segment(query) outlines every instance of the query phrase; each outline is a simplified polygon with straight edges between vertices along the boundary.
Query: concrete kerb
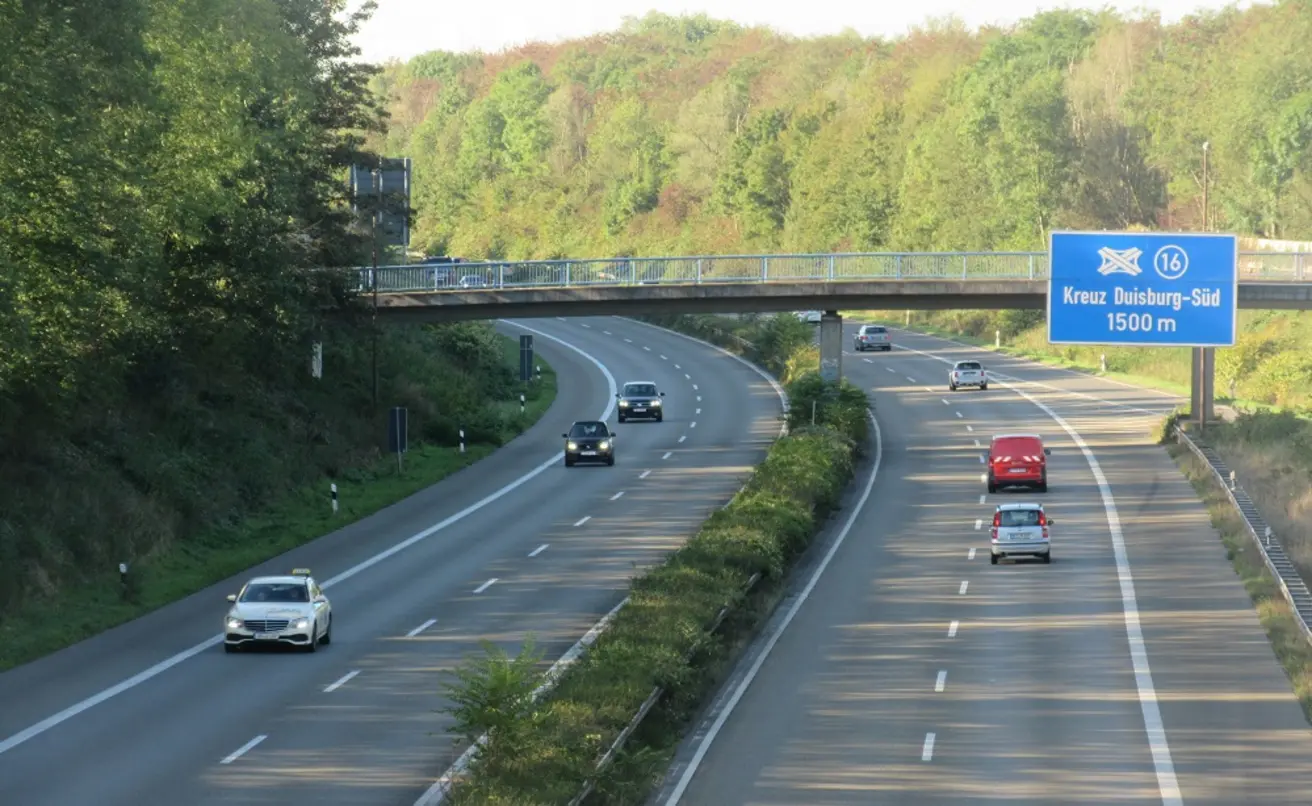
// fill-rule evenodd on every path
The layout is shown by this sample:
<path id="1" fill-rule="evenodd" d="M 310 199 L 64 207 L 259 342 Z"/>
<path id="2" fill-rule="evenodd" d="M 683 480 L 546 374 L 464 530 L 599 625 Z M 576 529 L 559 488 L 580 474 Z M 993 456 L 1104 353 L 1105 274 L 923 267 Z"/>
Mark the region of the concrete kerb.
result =
<path id="1" fill-rule="evenodd" d="M 1208 455 L 1209 449 L 1199 445 L 1177 423 L 1171 428 L 1177 442 L 1186 447 L 1209 468 L 1215 481 L 1225 492 L 1233 509 L 1244 524 L 1246 532 L 1263 557 L 1264 563 L 1279 585 L 1283 595 L 1290 604 L 1306 640 L 1312 642 L 1312 595 L 1305 581 L 1293 566 L 1273 533 L 1268 537 L 1269 528 L 1256 512 L 1246 491 L 1236 482 L 1234 486 L 1230 486 L 1228 469 L 1218 457 Z M 1240 497 L 1251 502 L 1247 508 L 1241 504 Z"/>

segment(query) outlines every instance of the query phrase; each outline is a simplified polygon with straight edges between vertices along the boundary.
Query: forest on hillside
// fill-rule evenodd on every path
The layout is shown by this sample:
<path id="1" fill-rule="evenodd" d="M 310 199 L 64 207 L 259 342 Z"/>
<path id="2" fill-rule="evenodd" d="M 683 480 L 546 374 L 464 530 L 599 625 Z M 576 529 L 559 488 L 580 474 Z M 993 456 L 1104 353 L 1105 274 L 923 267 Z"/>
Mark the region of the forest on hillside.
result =
<path id="1" fill-rule="evenodd" d="M 513 259 L 778 251 L 1043 249 L 1049 228 L 1202 228 L 1204 143 L 1208 143 L 1211 228 L 1271 238 L 1311 239 L 1312 206 L 1312 5 L 1300 0 L 1275 4 L 1197 14 L 1173 25 L 1109 12 L 1052 11 L 1008 29 L 969 30 L 952 21 L 933 21 L 901 38 L 882 40 L 846 35 L 801 39 L 697 16 L 648 15 L 615 32 L 560 44 L 538 44 L 496 54 L 432 52 L 387 67 L 372 82 L 393 117 L 389 131 L 371 143 L 385 153 L 415 159 L 416 249 L 474 258 Z"/>
<path id="2" fill-rule="evenodd" d="M 53 614 L 54 629 L 73 639 L 107 620 L 117 604 L 118 563 L 128 562 L 135 580 L 148 573 L 186 577 L 201 556 L 244 556 L 226 528 L 312 482 L 369 467 L 385 444 L 387 407 L 409 405 L 411 441 L 455 445 L 461 424 L 476 443 L 496 442 L 503 430 L 492 401 L 516 393 L 503 340 L 484 324 L 396 329 L 379 337 L 378 400 L 372 368 L 372 326 L 351 300 L 351 288 L 314 267 L 360 264 L 369 253 L 346 201 L 346 166 L 368 154 L 362 135 L 385 124 L 367 83 L 376 69 L 357 62 L 350 38 L 364 17 L 347 13 L 347 0 L 64 0 L 34 3 L 0 2 L 0 320 L 0 648 L 0 667 L 35 631 L 22 614 Z M 227 574 L 220 562 L 195 574 L 199 586 Z M 310 373 L 313 343 L 323 343 L 323 377 Z M 71 619 L 57 607 L 72 598 Z"/>

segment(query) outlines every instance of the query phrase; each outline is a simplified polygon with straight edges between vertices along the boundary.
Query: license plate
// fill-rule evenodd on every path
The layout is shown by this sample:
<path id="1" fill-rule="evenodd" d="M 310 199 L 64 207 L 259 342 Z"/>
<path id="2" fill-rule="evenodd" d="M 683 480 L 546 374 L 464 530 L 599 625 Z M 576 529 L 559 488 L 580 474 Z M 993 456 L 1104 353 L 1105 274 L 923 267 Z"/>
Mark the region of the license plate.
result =
<path id="1" fill-rule="evenodd" d="M 1021 474 L 1027 472 L 1025 468 L 1012 468 L 1007 472 L 1015 474 Z"/>
<path id="2" fill-rule="evenodd" d="M 587 456 L 596 456 L 598 452 L 594 451 L 582 451 L 580 455 Z"/>
<path id="3" fill-rule="evenodd" d="M 647 409 L 643 408 L 635 408 L 634 411 L 636 413 L 646 413 Z"/>
<path id="4" fill-rule="evenodd" d="M 254 639 L 263 641 L 270 640 L 277 640 L 278 636 L 278 633 L 254 633 Z"/>

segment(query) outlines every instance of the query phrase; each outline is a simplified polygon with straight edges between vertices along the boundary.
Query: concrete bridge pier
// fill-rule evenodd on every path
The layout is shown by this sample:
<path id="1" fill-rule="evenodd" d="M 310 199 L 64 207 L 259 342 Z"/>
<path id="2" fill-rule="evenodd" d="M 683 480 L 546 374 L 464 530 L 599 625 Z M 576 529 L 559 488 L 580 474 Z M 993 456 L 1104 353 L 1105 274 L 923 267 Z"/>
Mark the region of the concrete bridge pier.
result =
<path id="1" fill-rule="evenodd" d="M 1191 376 L 1190 419 L 1199 423 L 1204 429 L 1208 422 L 1216 421 L 1214 401 L 1215 349 L 1210 347 L 1192 347 Z"/>
<path id="2" fill-rule="evenodd" d="M 819 327 L 820 365 L 821 376 L 824 380 L 837 382 L 842 376 L 843 335 L 842 318 L 836 310 L 823 312 Z"/>

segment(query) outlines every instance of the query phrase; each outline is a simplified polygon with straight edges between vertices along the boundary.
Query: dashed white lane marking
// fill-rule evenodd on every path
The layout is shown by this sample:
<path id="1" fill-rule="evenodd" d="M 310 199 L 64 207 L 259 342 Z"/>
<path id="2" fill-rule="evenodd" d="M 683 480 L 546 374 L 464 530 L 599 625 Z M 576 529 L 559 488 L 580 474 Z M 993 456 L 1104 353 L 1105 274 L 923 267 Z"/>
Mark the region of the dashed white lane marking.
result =
<path id="1" fill-rule="evenodd" d="M 228 756 L 223 759 L 220 763 L 226 765 L 232 763 L 266 739 L 268 735 L 258 735 Z"/>
<path id="2" fill-rule="evenodd" d="M 476 594 L 480 594 L 486 590 L 498 581 L 498 578 L 491 578 L 477 588 L 474 592 Z"/>
<path id="3" fill-rule="evenodd" d="M 690 380 L 690 374 L 686 373 L 685 374 L 685 378 Z M 694 388 L 696 388 L 695 385 Z"/>
<path id="4" fill-rule="evenodd" d="M 561 322 L 565 322 L 567 320 L 563 317 L 556 317 L 556 320 Z"/>
<path id="5" fill-rule="evenodd" d="M 573 524 L 574 527 L 579 527 L 583 525 L 591 519 L 591 516 L 585 516 Z"/>
<path id="6" fill-rule="evenodd" d="M 529 557 L 535 557 L 542 553 L 546 548 L 550 545 L 545 542 L 528 554 Z"/>
<path id="7" fill-rule="evenodd" d="M 863 358 L 863 361 L 867 363 L 872 363 L 871 359 L 869 358 Z"/>
<path id="8" fill-rule="evenodd" d="M 683 443 L 686 439 L 686 435 L 683 435 L 678 438 L 678 443 Z"/>
<path id="9" fill-rule="evenodd" d="M 968 560 L 974 560 L 976 555 L 976 547 L 971 547 L 968 552 Z"/>
<path id="10" fill-rule="evenodd" d="M 681 369 L 681 366 L 677 363 L 673 365 L 675 369 Z"/>
<path id="11" fill-rule="evenodd" d="M 934 692 L 940 692 L 944 691 L 946 682 L 947 672 L 946 670 L 940 670 L 937 675 Z"/>
<path id="12" fill-rule="evenodd" d="M 936 391 L 933 387 L 926 386 L 924 387 L 925 391 L 932 393 Z"/>
<path id="13" fill-rule="evenodd" d="M 967 425 L 966 427 L 968 432 L 972 432 L 974 431 L 973 426 Z"/>
<path id="14" fill-rule="evenodd" d="M 933 732 L 927 732 L 922 749 L 922 753 L 921 758 L 923 762 L 928 762 L 932 760 L 936 734 Z"/>
<path id="15" fill-rule="evenodd" d="M 429 619 L 429 620 L 408 632 L 405 637 L 414 637 L 423 632 L 436 623 L 437 619 Z"/>
<path id="16" fill-rule="evenodd" d="M 692 387 L 694 391 L 697 391 L 699 388 L 697 384 L 693 384 Z M 701 399 L 699 398 L 698 398 L 699 400 Z"/>
<path id="17" fill-rule="evenodd" d="M 632 343 L 632 339 L 628 338 L 626 338 L 623 340 L 627 343 Z"/>
<path id="18" fill-rule="evenodd" d="M 946 399 L 941 399 L 941 402 L 946 406 L 951 406 L 950 402 Z"/>
<path id="19" fill-rule="evenodd" d="M 692 421 L 690 424 L 690 428 L 695 428 L 697 424 L 696 421 Z"/>
<path id="20" fill-rule="evenodd" d="M 986 504 L 986 495 L 982 494 L 980 496 L 979 503 L 982 504 Z"/>
<path id="21" fill-rule="evenodd" d="M 353 670 L 340 678 L 336 681 L 325 688 L 323 693 L 330 693 L 336 690 L 355 677 L 360 674 L 360 670 Z"/>
<path id="22" fill-rule="evenodd" d="M 978 448 L 983 447 L 978 439 L 974 439 L 974 447 Z"/>
<path id="23" fill-rule="evenodd" d="M 885 367 L 886 371 L 890 373 L 894 373 L 895 375 L 896 370 L 890 367 Z"/>
<path id="24" fill-rule="evenodd" d="M 701 408 L 696 408 L 695 413 L 699 415 L 701 412 L 702 411 Z"/>
<path id="25" fill-rule="evenodd" d="M 955 412 L 957 418 L 964 418 L 963 414 L 960 411 Z"/>
<path id="26" fill-rule="evenodd" d="M 585 323 L 581 323 L 581 326 L 584 328 L 590 328 L 590 325 L 589 325 Z"/>
<path id="27" fill-rule="evenodd" d="M 702 401 L 702 397 L 699 395 L 697 395 L 696 398 L 697 402 L 701 402 Z"/>
<path id="28" fill-rule="evenodd" d="M 962 581 L 959 590 L 959 595 L 964 595 L 967 591 L 969 583 L 968 581 Z"/>
<path id="29" fill-rule="evenodd" d="M 603 330 L 604 335 L 611 336 L 609 335 L 613 335 L 610 331 L 606 330 Z"/>
<path id="30" fill-rule="evenodd" d="M 959 620 L 952 620 L 950 623 L 947 635 L 947 637 L 951 638 L 955 637 L 958 631 L 959 625 Z"/>
<path id="31" fill-rule="evenodd" d="M 668 360 L 667 356 L 666 356 L 662 354 L 659 357 L 663 360 Z"/>
<path id="32" fill-rule="evenodd" d="M 648 477 L 651 472 L 651 470 L 649 469 L 644 471 L 641 475 L 640 473 L 639 479 L 644 479 Z"/>
<path id="33" fill-rule="evenodd" d="M 986 460 L 984 456 L 980 454 L 979 459 L 979 463 L 982 464 L 986 464 Z"/>
<path id="34" fill-rule="evenodd" d="M 981 475 L 980 473 L 980 482 L 982 483 L 986 483 L 987 479 L 986 474 L 982 473 Z"/>
<path id="35" fill-rule="evenodd" d="M 662 456 L 663 461 L 664 460 L 669 458 L 672 454 L 672 452 L 668 451 Z"/>
<path id="36" fill-rule="evenodd" d="M 614 501 L 618 499 L 624 495 L 624 491 L 619 491 L 612 496 L 609 500 Z"/>
<path id="37" fill-rule="evenodd" d="M 982 529 L 983 522 L 982 519 L 976 519 L 975 524 L 975 529 L 978 530 Z"/>
<path id="38" fill-rule="evenodd" d="M 646 351 L 651 351 L 651 349 L 649 346 L 645 346 L 642 348 Z"/>
<path id="39" fill-rule="evenodd" d="M 906 376 L 908 382 L 913 383 L 917 383 L 916 379 L 913 378 L 909 376 Z"/>

